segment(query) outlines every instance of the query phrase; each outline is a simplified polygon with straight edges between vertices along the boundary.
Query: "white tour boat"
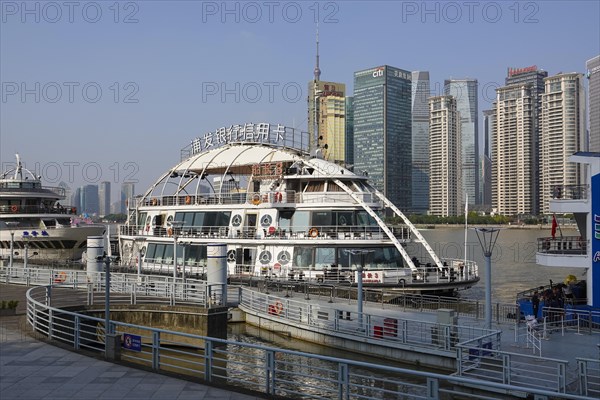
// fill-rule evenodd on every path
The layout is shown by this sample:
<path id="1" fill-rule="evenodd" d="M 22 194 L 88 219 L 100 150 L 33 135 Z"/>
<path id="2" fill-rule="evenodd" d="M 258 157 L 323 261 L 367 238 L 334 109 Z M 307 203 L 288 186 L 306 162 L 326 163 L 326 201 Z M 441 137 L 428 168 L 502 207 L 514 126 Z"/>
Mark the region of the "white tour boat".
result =
<path id="1" fill-rule="evenodd" d="M 86 249 L 87 237 L 103 235 L 106 227 L 102 225 L 76 224 L 74 220 L 78 211 L 70 206 L 61 205 L 65 198 L 65 188 L 43 186 L 40 177 L 24 167 L 17 154 L 16 164 L 0 175 L 0 257 L 5 260 L 10 260 L 12 255 L 13 261 L 36 263 L 75 261 L 81 260 L 82 254 Z"/>
<path id="2" fill-rule="evenodd" d="M 266 123 L 237 125 L 219 129 L 196 139 L 182 151 L 182 161 L 167 171 L 130 207 L 128 222 L 120 228 L 121 262 L 133 269 L 140 267 L 143 271 L 173 274 L 173 268 L 177 268 L 177 275 L 197 276 L 205 273 L 208 244 L 227 244 L 228 273 L 230 278 L 263 279 L 350 285 L 356 285 L 361 271 L 363 286 L 403 288 L 407 290 L 450 291 L 467 288 L 479 281 L 477 266 L 471 260 L 439 259 L 420 233 L 399 209 L 369 183 L 367 176 L 358 175 L 343 167 L 307 153 L 308 135 L 291 128 Z M 384 220 L 385 216 L 399 216 L 404 224 L 390 227 Z"/>

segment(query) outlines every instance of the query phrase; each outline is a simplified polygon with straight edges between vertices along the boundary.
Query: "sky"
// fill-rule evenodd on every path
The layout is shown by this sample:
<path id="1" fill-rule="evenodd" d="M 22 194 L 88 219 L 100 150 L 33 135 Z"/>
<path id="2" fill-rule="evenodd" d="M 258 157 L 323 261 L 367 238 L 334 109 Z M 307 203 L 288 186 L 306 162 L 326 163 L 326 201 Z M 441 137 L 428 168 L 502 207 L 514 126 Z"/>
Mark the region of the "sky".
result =
<path id="1" fill-rule="evenodd" d="M 221 127 L 250 122 L 272 122 L 307 130 L 307 85 L 314 75 L 316 22 L 319 26 L 321 79 L 346 83 L 348 95 L 353 93 L 353 72 L 386 64 L 410 71 L 429 70 L 433 96 L 442 92 L 444 78 L 476 78 L 479 83 L 479 111 L 490 108 L 497 87 L 502 86 L 508 69 L 535 65 L 552 75 L 562 72 L 585 72 L 585 62 L 600 53 L 600 1 L 254 1 L 247 2 L 199 1 L 0 1 L 0 6 L 0 166 L 3 171 L 15 162 L 14 153 L 19 153 L 26 166 L 40 174 L 46 185 L 53 186 L 62 181 L 72 187 L 109 181 L 116 201 L 121 182 L 136 181 L 136 193 L 143 193 L 161 174 L 180 162 L 180 152 L 192 139 Z"/>

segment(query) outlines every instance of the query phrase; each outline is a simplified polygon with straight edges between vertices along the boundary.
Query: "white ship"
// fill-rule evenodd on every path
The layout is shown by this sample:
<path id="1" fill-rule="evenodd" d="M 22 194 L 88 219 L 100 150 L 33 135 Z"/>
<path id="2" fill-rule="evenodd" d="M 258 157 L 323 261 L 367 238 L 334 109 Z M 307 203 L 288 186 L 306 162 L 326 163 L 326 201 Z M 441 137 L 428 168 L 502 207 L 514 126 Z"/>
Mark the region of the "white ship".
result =
<path id="1" fill-rule="evenodd" d="M 182 161 L 167 171 L 131 206 L 128 222 L 120 227 L 121 261 L 135 270 L 139 260 L 141 269 L 148 272 L 172 274 L 175 267 L 178 275 L 197 276 L 205 273 L 208 244 L 226 243 L 229 278 L 238 278 L 355 285 L 362 270 L 362 285 L 424 291 L 450 291 L 467 288 L 479 281 L 477 265 L 469 260 L 440 259 L 405 215 L 369 183 L 367 176 L 358 175 L 343 167 L 307 153 L 308 134 L 278 125 L 263 123 L 235 125 L 204 135 L 182 150 Z M 404 224 L 390 227 L 383 219 L 387 216 L 399 216 Z"/>
<path id="2" fill-rule="evenodd" d="M 0 257 L 10 262 L 12 252 L 13 262 L 45 263 L 55 261 L 60 262 L 81 260 L 82 254 L 86 249 L 87 236 L 103 235 L 106 228 L 102 225 L 82 224 L 75 224 L 76 208 L 64 206 L 65 188 L 42 186 L 41 177 L 24 168 L 18 154 L 16 164 L 0 175 Z"/>

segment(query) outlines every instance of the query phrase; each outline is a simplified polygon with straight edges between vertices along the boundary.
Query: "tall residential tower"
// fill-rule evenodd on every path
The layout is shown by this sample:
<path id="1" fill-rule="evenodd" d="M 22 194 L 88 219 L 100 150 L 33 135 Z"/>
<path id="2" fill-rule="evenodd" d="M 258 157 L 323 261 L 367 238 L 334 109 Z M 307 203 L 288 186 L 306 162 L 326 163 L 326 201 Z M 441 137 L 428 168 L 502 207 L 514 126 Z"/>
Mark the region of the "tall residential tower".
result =
<path id="1" fill-rule="evenodd" d="M 429 208 L 430 214 L 438 216 L 456 216 L 462 213 L 463 196 L 461 190 L 461 133 L 460 114 L 457 110 L 457 102 L 453 96 L 438 96 L 429 98 L 429 143 L 430 177 L 429 189 L 430 193 L 430 203 Z"/>
<path id="2" fill-rule="evenodd" d="M 593 152 L 600 152 L 600 55 L 599 55 L 587 61 L 586 66 L 589 83 L 589 150 Z"/>
<path id="3" fill-rule="evenodd" d="M 540 196 L 542 203 L 542 213 L 549 214 L 549 198 L 566 195 L 563 191 L 565 185 L 575 185 L 583 183 L 580 166 L 581 165 L 569 162 L 569 157 L 579 151 L 587 151 L 587 142 L 585 122 L 585 97 L 583 85 L 583 74 L 577 73 L 565 73 L 545 78 L 545 92 L 542 96 L 542 120 L 540 146 L 541 150 L 541 175 Z"/>

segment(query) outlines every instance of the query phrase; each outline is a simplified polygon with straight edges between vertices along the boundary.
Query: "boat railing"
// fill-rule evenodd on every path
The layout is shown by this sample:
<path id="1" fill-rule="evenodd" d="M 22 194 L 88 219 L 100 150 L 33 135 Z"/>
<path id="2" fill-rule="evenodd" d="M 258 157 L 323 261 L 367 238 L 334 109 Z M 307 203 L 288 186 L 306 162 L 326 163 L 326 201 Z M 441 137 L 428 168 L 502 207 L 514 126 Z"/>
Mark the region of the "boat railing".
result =
<path id="1" fill-rule="evenodd" d="M 61 187 L 42 186 L 38 187 L 23 187 L 23 185 L 17 182 L 17 187 L 13 187 L 14 184 L 9 184 L 0 186 L 0 193 L 12 193 L 35 194 L 47 194 L 49 193 L 61 197 L 65 197 L 65 189 Z"/>
<path id="2" fill-rule="evenodd" d="M 572 255 L 586 255 L 589 244 L 589 239 L 585 240 L 580 236 L 562 236 L 558 237 L 543 237 L 537 239 L 537 253 Z"/>
<path id="3" fill-rule="evenodd" d="M 76 209 L 71 207 L 45 207 L 38 205 L 28 205 L 24 206 L 20 205 L 0 205 L 0 214 L 63 214 L 72 215 L 76 214 Z"/>
<path id="4" fill-rule="evenodd" d="M 142 225 L 121 225 L 119 228 L 121 235 L 140 235 L 158 237 L 199 238 L 222 239 L 268 239 L 307 240 L 330 239 L 339 240 L 343 239 L 352 240 L 388 240 L 387 234 L 378 226 L 370 225 L 328 225 L 286 228 L 264 227 L 251 227 L 243 226 L 230 228 L 229 226 L 191 226 L 173 227 Z M 392 231 L 398 240 L 407 241 L 411 239 L 411 233 L 409 228 L 405 226 L 395 226 Z"/>
<path id="5" fill-rule="evenodd" d="M 288 190 L 284 191 L 242 192 L 191 194 L 163 196 L 153 196 L 142 199 L 138 202 L 138 206 L 169 206 L 214 205 L 249 204 L 258 206 L 262 204 L 274 207 L 288 207 L 298 203 L 348 203 L 355 204 L 356 202 L 353 197 L 344 192 L 308 192 L 300 193 L 293 190 Z M 354 194 L 362 202 L 371 204 L 380 203 L 374 194 L 366 192 L 355 192 Z"/>
<path id="6" fill-rule="evenodd" d="M 552 199 L 561 200 L 584 200 L 588 198 L 589 185 L 585 184 L 579 184 L 575 185 L 554 185 L 550 190 L 550 195 Z"/>

